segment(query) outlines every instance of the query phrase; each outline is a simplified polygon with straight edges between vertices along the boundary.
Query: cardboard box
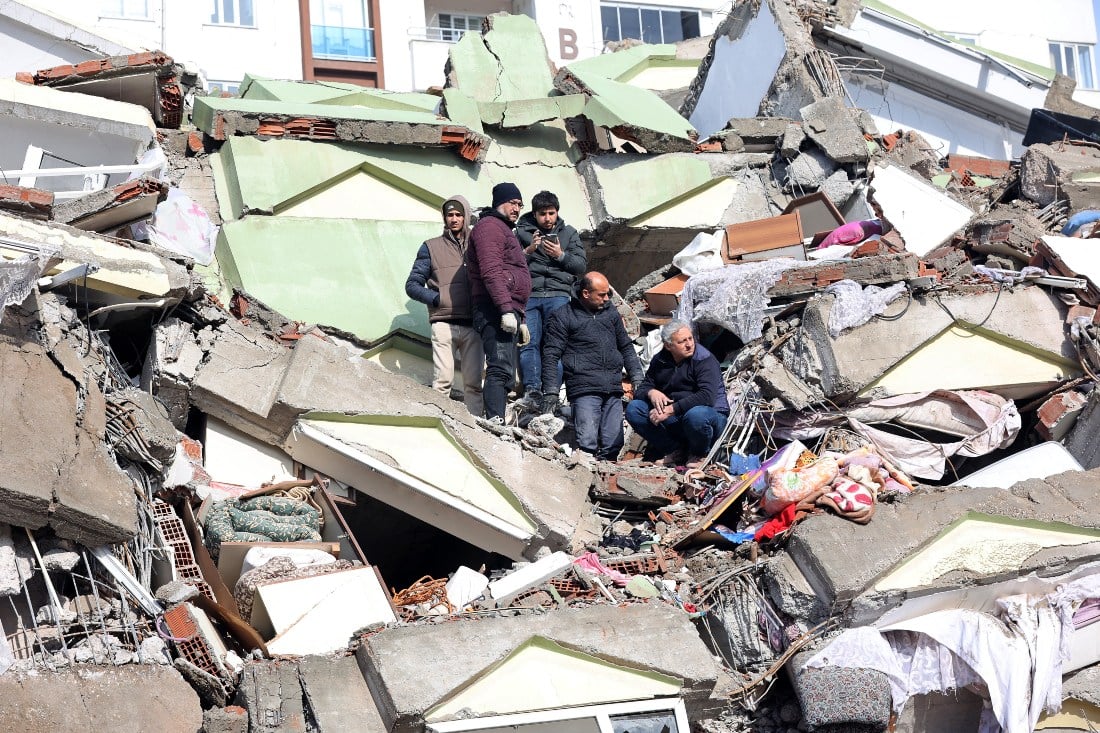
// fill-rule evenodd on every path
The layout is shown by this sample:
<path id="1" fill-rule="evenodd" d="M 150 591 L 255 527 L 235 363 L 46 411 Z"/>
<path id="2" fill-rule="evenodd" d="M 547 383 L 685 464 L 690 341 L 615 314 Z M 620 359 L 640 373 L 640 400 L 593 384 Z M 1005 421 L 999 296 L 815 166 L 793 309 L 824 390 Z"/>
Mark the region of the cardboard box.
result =
<path id="1" fill-rule="evenodd" d="M 648 309 L 652 314 L 660 316 L 671 316 L 678 306 L 681 293 L 689 276 L 680 274 L 663 282 L 648 290 L 644 294 Z"/>

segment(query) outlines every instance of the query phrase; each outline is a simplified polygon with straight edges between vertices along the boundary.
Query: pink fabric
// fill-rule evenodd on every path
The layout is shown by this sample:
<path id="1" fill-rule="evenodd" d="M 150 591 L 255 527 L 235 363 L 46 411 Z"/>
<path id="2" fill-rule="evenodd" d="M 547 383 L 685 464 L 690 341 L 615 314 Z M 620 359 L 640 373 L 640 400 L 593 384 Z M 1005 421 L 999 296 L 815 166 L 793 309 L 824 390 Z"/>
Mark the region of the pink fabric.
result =
<path id="1" fill-rule="evenodd" d="M 837 506 L 841 510 L 845 512 L 853 512 L 866 510 L 874 504 L 874 496 L 869 488 L 859 483 L 846 479 L 839 479 L 833 485 L 833 490 L 826 494 Z"/>
<path id="2" fill-rule="evenodd" d="M 598 575 L 604 575 L 613 581 L 617 585 L 624 586 L 630 581 L 631 576 L 612 569 L 603 564 L 598 555 L 594 552 L 588 552 L 578 557 L 574 560 L 574 564 L 591 573 Z"/>
<path id="3" fill-rule="evenodd" d="M 845 224 L 832 231 L 820 244 L 818 248 L 822 248 L 838 244 L 853 244 L 861 242 L 870 236 L 882 233 L 882 228 L 880 224 L 874 221 L 858 221 Z"/>

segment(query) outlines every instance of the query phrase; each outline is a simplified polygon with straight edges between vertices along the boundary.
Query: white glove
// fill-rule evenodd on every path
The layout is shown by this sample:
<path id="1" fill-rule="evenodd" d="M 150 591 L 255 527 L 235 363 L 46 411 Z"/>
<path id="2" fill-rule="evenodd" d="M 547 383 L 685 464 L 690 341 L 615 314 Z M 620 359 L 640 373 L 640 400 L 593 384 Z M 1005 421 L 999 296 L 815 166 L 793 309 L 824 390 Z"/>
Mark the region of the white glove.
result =
<path id="1" fill-rule="evenodd" d="M 516 334 L 518 327 L 518 320 L 514 312 L 508 312 L 501 315 L 500 328 L 507 333 L 512 334 Z"/>
<path id="2" fill-rule="evenodd" d="M 531 337 L 529 329 L 526 324 L 519 324 L 519 336 L 517 342 L 518 347 L 523 347 L 530 343 Z"/>

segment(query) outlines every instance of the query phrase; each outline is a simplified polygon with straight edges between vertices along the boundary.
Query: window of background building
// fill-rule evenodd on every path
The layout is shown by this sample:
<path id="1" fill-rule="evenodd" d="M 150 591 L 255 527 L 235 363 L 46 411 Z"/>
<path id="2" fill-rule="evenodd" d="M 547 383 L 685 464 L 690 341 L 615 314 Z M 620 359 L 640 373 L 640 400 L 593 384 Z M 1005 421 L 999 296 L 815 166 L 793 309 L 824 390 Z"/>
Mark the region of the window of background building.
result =
<path id="1" fill-rule="evenodd" d="M 1096 89 L 1092 45 L 1050 42 L 1049 47 L 1052 67 L 1058 72 L 1076 80 L 1079 88 L 1088 89 Z"/>
<path id="2" fill-rule="evenodd" d="M 211 24 L 227 25 L 254 26 L 253 0 L 213 0 L 213 8 L 210 19 Z"/>
<path id="3" fill-rule="evenodd" d="M 484 16 L 440 13 L 437 18 L 437 28 L 436 32 L 438 39 L 452 42 L 456 42 L 468 31 L 480 32 Z"/>
<path id="4" fill-rule="evenodd" d="M 314 57 L 358 61 L 374 60 L 373 34 L 369 21 L 369 15 L 365 0 L 310 0 L 311 41 Z"/>
<path id="5" fill-rule="evenodd" d="M 149 19 L 148 0 L 101 0 L 100 7 L 101 14 L 106 17 L 134 19 Z"/>
<path id="6" fill-rule="evenodd" d="M 646 43 L 673 43 L 683 40 L 700 36 L 700 13 L 696 10 L 679 10 L 662 8 L 601 4 L 601 14 L 604 42 L 621 40 L 630 38 L 639 39 Z"/>
<path id="7" fill-rule="evenodd" d="M 975 46 L 979 46 L 979 38 L 977 34 L 960 33 L 952 32 L 948 32 L 947 34 L 958 41 L 970 45 Z"/>

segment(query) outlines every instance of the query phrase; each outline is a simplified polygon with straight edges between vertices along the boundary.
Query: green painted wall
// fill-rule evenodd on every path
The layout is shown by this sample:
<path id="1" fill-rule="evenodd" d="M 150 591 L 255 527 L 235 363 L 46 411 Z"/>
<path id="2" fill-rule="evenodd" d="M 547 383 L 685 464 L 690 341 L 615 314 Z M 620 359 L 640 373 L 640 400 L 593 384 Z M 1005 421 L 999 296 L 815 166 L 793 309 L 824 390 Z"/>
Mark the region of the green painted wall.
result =
<path id="1" fill-rule="evenodd" d="M 618 165 L 610 165 L 597 161 L 593 168 L 603 195 L 603 202 L 610 217 L 632 219 L 658 206 L 671 201 L 698 188 L 714 178 L 706 161 L 690 154 L 667 154 L 652 157 L 637 156 L 632 160 L 624 160 L 625 156 L 618 156 L 614 162 Z"/>
<path id="2" fill-rule="evenodd" d="M 398 329 L 430 337 L 426 307 L 407 298 L 403 286 L 421 242 L 442 232 L 442 224 L 413 222 L 317 219 L 254 216 L 224 224 L 219 235 L 216 256 L 226 284 L 242 288 L 289 318 L 306 322 L 335 326 L 368 341 L 375 341 Z"/>

